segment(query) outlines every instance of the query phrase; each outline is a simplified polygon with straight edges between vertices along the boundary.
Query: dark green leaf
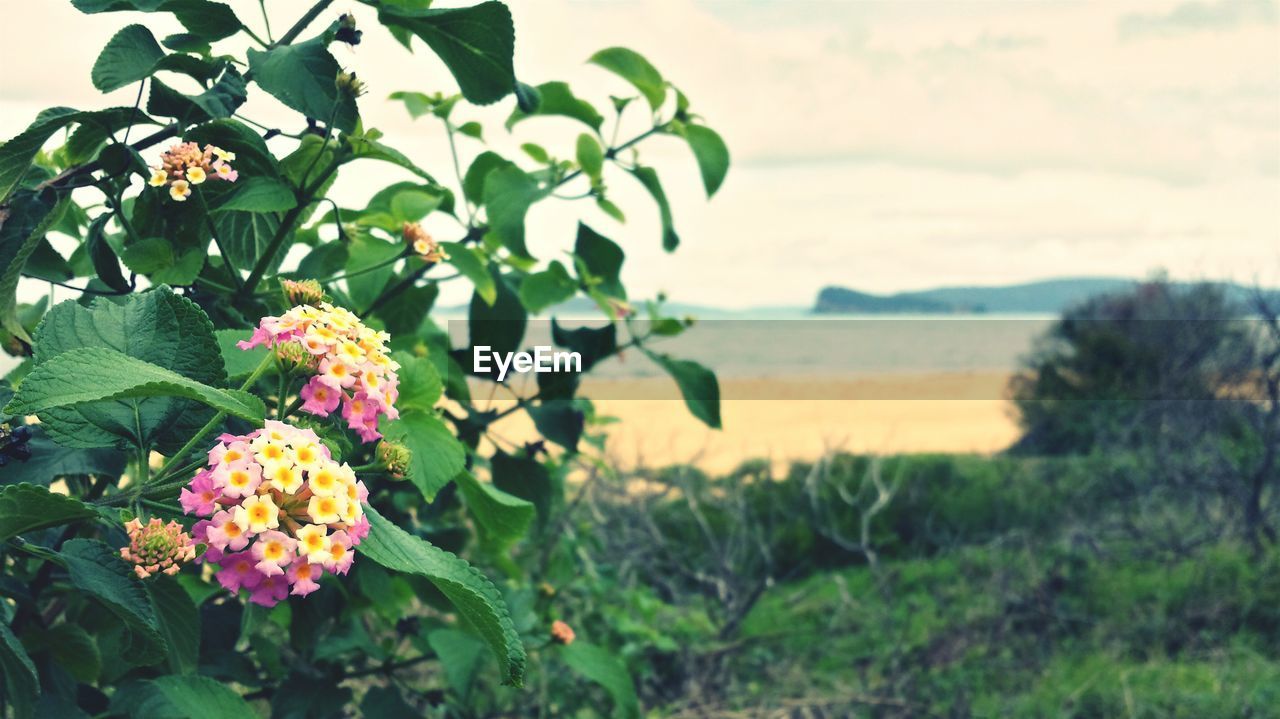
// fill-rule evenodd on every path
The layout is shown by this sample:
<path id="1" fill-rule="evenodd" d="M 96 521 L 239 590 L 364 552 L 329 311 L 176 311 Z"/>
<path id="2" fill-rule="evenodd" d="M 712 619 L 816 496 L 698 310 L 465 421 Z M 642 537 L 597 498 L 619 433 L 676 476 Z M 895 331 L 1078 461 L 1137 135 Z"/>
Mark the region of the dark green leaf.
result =
<path id="1" fill-rule="evenodd" d="M 487 304 L 477 293 L 473 296 L 469 307 L 468 324 L 471 347 L 488 346 L 490 351 L 504 354 L 518 350 L 523 338 L 527 322 L 527 313 L 519 298 L 495 267 L 491 270 L 496 289 L 496 298 L 492 305 Z"/>
<path id="2" fill-rule="evenodd" d="M 566 329 L 552 319 L 552 337 L 555 344 L 566 347 L 580 354 L 582 361 L 582 368 L 584 372 L 588 371 L 599 361 L 617 352 L 617 325 L 611 322 L 600 328 L 583 327 L 572 329 Z"/>
<path id="3" fill-rule="evenodd" d="M 157 63 L 166 55 L 149 30 L 141 25 L 134 24 L 126 26 L 114 35 L 98 56 L 91 73 L 92 82 L 96 88 L 105 93 L 121 88 L 144 79 L 153 74 Z"/>
<path id="4" fill-rule="evenodd" d="M 291 188 L 282 181 L 268 177 L 252 177 L 242 178 L 234 184 L 231 190 L 220 196 L 217 201 L 210 203 L 210 210 L 215 212 L 230 211 L 241 211 L 255 213 L 282 212 L 296 207 L 297 201 Z"/>
<path id="5" fill-rule="evenodd" d="M 379 20 L 387 26 L 402 28 L 418 36 L 435 52 L 450 70 L 467 100 L 482 105 L 495 102 L 513 91 L 515 80 L 513 65 L 514 43 L 514 28 L 510 12 L 502 2 L 490 1 L 469 7 L 440 10 L 390 6 L 384 2 L 379 8 Z"/>
<path id="6" fill-rule="evenodd" d="M 663 235 L 663 248 L 669 252 L 674 251 L 679 245 L 679 238 L 674 228 L 672 214 L 668 201 L 657 174 L 651 167 L 638 166 L 630 171 L 641 183 L 659 206 Z"/>
<path id="7" fill-rule="evenodd" d="M 151 680 L 150 684 L 165 700 L 170 712 L 166 715 L 175 719 L 219 719 L 256 717 L 257 713 L 235 692 L 223 683 L 207 677 L 196 675 L 170 675 Z"/>
<path id="8" fill-rule="evenodd" d="M 48 653 L 51 659 L 79 681 L 86 683 L 96 682 L 101 671 L 101 654 L 95 642 L 85 629 L 77 624 L 63 623 L 45 630 L 28 630 L 24 635 L 24 644 L 32 654 Z"/>
<path id="9" fill-rule="evenodd" d="M 116 551 L 101 541 L 84 539 L 73 539 L 66 542 L 59 553 L 60 560 L 66 566 L 71 583 L 80 591 L 98 600 L 127 625 L 131 634 L 129 661 L 142 665 L 153 664 L 165 659 L 166 651 L 164 640 L 160 633 L 158 620 L 146 591 L 129 566 Z"/>
<path id="10" fill-rule="evenodd" d="M 540 434 L 547 439 L 556 443 L 572 452 L 577 450 L 578 442 L 584 429 L 585 415 L 574 400 L 566 399 L 542 400 L 537 406 L 527 408 L 528 412 Z"/>
<path id="11" fill-rule="evenodd" d="M 86 238 L 86 249 L 98 279 L 115 291 L 123 293 L 129 291 L 129 285 L 123 276 L 120 267 L 120 263 L 111 246 L 104 237 L 105 227 L 107 223 L 112 217 L 111 213 L 104 213 L 91 221 Z"/>
<path id="12" fill-rule="evenodd" d="M 233 268 L 250 269 L 266 252 L 279 229 L 280 217 L 273 213 L 230 211 L 215 212 L 211 217 L 221 247 L 228 255 L 224 258 Z M 285 241 L 267 264 L 266 271 L 270 273 L 276 272 L 291 248 Z"/>
<path id="13" fill-rule="evenodd" d="M 65 495 L 51 493 L 44 487 L 23 483 L 3 487 L 0 491 L 0 541 L 6 541 L 11 538 L 30 531 L 92 518 L 98 516 L 92 507 Z"/>
<path id="14" fill-rule="evenodd" d="M 288 107 L 320 122 L 332 125 L 346 132 L 353 132 L 358 118 L 354 97 L 338 89 L 335 81 L 341 69 L 327 48 L 322 37 L 300 43 L 276 47 L 266 51 L 251 49 L 247 53 L 253 81 Z"/>
<path id="15" fill-rule="evenodd" d="M 22 644 L 12 632 L 7 624 L 0 623 L 0 667 L 3 671 L 4 698 L 6 703 L 13 707 L 15 716 L 19 719 L 28 719 L 36 715 L 36 702 L 40 695 L 39 679 L 34 665 Z"/>
<path id="16" fill-rule="evenodd" d="M 72 0 L 72 5 L 82 12 L 90 14 L 120 11 L 171 12 L 190 33 L 210 42 L 225 38 L 239 31 L 242 27 L 231 8 L 224 4 L 207 0 Z"/>
<path id="17" fill-rule="evenodd" d="M 620 47 L 613 47 L 598 52 L 591 57 L 589 61 L 619 76 L 634 86 L 645 97 L 652 109 L 657 110 L 664 103 L 666 95 L 666 83 L 662 76 L 644 57 L 629 49 Z"/>
<path id="18" fill-rule="evenodd" d="M 589 285 L 619 299 L 626 299 L 625 289 L 620 280 L 620 272 L 625 256 L 620 246 L 596 232 L 586 225 L 580 222 L 574 252 L 587 274 L 581 278 Z"/>
<path id="19" fill-rule="evenodd" d="M 40 424 L 28 426 L 32 435 L 27 445 L 32 455 L 26 460 L 12 460 L 6 465 L 0 467 L 0 484 L 11 484 L 21 481 L 36 483 L 46 486 L 59 478 L 70 476 L 91 475 L 105 477 L 119 477 L 124 468 L 125 454 L 111 450 L 66 448 L 53 442 Z"/>
<path id="20" fill-rule="evenodd" d="M 21 133 L 0 146 L 0 205 L 8 200 L 22 179 L 38 151 L 53 134 L 67 125 L 78 120 L 84 114 L 71 108 L 63 107 L 57 107 L 43 110 L 31 124 Z"/>
<path id="21" fill-rule="evenodd" d="M 247 90 L 244 77 L 233 68 L 227 68 L 220 79 L 211 87 L 198 95 L 185 96 L 154 77 L 150 83 L 151 89 L 147 103 L 147 110 L 150 114 L 174 118 L 185 124 L 200 122 L 221 118 L 228 118 L 247 100 Z"/>
<path id="22" fill-rule="evenodd" d="M 686 405 L 693 415 L 712 428 L 720 428 L 721 424 L 719 405 L 719 389 L 715 374 L 701 365 L 693 361 L 674 359 L 667 355 L 645 350 L 645 354 L 658 364 L 676 380 Z"/>
<path id="23" fill-rule="evenodd" d="M 554 495 L 551 477 L 546 467 L 542 463 L 530 458 L 510 455 L 498 450 L 491 459 L 491 468 L 494 485 L 508 494 L 527 500 L 535 507 L 539 520 L 539 526 L 545 528 L 550 517 Z"/>
<path id="24" fill-rule="evenodd" d="M 393 571 L 425 576 L 450 600 L 460 615 L 474 627 L 497 657 L 505 683 L 522 686 L 526 655 L 502 597 L 494 585 L 478 571 L 462 559 L 404 531 L 371 507 L 366 510 L 371 524 L 371 532 L 359 547 L 361 555 Z"/>
<path id="25" fill-rule="evenodd" d="M 461 697 L 465 699 L 470 691 L 484 655 L 485 645 L 480 639 L 466 632 L 454 629 L 438 629 L 427 634 L 427 641 L 431 648 L 439 657 L 449 686 Z"/>
<path id="26" fill-rule="evenodd" d="M 486 179 L 493 170 L 511 163 L 496 152 L 486 151 L 478 155 L 467 169 L 463 181 L 463 187 L 464 197 L 473 204 L 479 204 L 483 202 Z"/>
<path id="27" fill-rule="evenodd" d="M 23 191 L 14 196 L 6 207 L 0 207 L 0 263 L 4 268 L 0 275 L 0 328 L 25 341 L 31 340 L 17 316 L 16 292 L 22 270 L 49 227 L 56 221 L 59 214 L 56 198 L 52 193 L 35 193 Z"/>
<path id="28" fill-rule="evenodd" d="M 158 575 L 144 583 L 150 596 L 158 621 L 159 630 L 166 643 L 169 671 L 179 674 L 192 674 L 196 672 L 199 658 L 200 632 L 200 617 L 196 605 L 183 587 L 172 576 Z"/>

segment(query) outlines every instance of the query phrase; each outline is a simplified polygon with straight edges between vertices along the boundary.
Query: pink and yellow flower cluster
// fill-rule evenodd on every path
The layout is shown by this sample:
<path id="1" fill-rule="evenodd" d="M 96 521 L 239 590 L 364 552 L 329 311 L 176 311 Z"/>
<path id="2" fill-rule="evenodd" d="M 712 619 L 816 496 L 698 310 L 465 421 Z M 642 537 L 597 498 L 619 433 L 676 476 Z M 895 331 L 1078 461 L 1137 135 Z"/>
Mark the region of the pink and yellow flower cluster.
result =
<path id="1" fill-rule="evenodd" d="M 317 305 L 298 305 L 279 317 L 264 317 L 248 341 L 240 341 L 237 346 L 246 350 L 261 345 L 278 348 L 293 342 L 301 347 L 309 359 L 306 364 L 316 372 L 301 391 L 302 410 L 319 417 L 327 417 L 341 406 L 341 416 L 365 443 L 381 439 L 378 427 L 379 417 L 399 418 L 394 404 L 398 396 L 398 363 L 390 358 L 386 346 L 391 336 L 365 326 L 356 315 L 343 308 L 321 302 Z"/>
<path id="2" fill-rule="evenodd" d="M 236 159 L 236 154 L 206 143 L 202 150 L 197 143 L 187 142 L 174 145 L 161 156 L 161 165 L 152 169 L 149 184 L 154 187 L 168 186 L 170 197 L 176 201 L 183 202 L 189 198 L 193 186 L 203 184 L 208 178 L 232 182 L 236 181 L 238 174 L 229 163 Z"/>
<path id="3" fill-rule="evenodd" d="M 184 512 L 202 517 L 192 528 L 194 538 L 208 547 L 198 561 L 217 564 L 216 579 L 230 592 L 249 590 L 251 602 L 272 607 L 290 594 L 304 596 L 320 588 L 317 581 L 326 572 L 345 575 L 354 560 L 353 550 L 368 533 L 370 526 L 362 508 L 368 491 L 348 464 L 336 462 L 314 432 L 269 419 L 263 428 L 246 435 L 222 435 L 208 455 L 208 468 L 199 471 L 179 496 Z"/>

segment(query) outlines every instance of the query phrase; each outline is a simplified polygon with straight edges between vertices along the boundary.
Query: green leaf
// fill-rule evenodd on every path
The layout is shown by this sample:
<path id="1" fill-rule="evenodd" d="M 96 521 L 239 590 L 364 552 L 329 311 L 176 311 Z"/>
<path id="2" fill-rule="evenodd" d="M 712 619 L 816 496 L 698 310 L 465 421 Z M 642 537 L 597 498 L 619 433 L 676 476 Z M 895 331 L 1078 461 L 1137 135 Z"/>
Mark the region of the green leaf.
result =
<path id="1" fill-rule="evenodd" d="M 548 399 L 540 402 L 537 406 L 529 407 L 527 411 L 534 422 L 536 428 L 543 437 L 558 444 L 572 452 L 577 451 L 578 442 L 584 429 L 585 415 L 574 400 L 566 399 Z"/>
<path id="2" fill-rule="evenodd" d="M 41 111 L 31 125 L 21 133 L 0 146 L 0 204 L 8 200 L 22 179 L 34 158 L 43 145 L 53 134 L 67 125 L 78 120 L 84 114 L 67 107 L 56 107 Z"/>
<path id="3" fill-rule="evenodd" d="M 56 196 L 51 193 L 36 193 L 24 191 L 15 195 L 6 207 L 0 208 L 0 261 L 5 269 L 0 274 L 0 328 L 20 339 L 29 342 L 30 338 L 17 315 L 16 292 L 23 268 L 51 225 L 55 223 L 60 213 Z"/>
<path id="4" fill-rule="evenodd" d="M 358 117 L 355 100 L 336 86 L 335 81 L 341 68 L 327 48 L 323 38 L 318 37 L 308 41 L 277 47 L 264 51 L 248 49 L 248 59 L 253 81 L 288 107 L 320 122 L 332 125 L 346 132 L 354 131 Z"/>
<path id="5" fill-rule="evenodd" d="M 127 246 L 119 257 L 132 272 L 147 276 L 149 280 L 156 283 L 191 284 L 198 277 L 206 259 L 205 250 L 201 247 L 176 247 L 164 238 L 151 237 Z"/>
<path id="6" fill-rule="evenodd" d="M 158 397 L 182 397 L 200 402 L 226 414 L 257 423 L 263 422 L 265 410 L 262 401 L 247 393 L 210 387 L 173 371 L 129 356 L 108 348 L 86 347 L 68 351 L 38 365 L 24 380 L 5 411 L 14 414 L 42 416 L 46 410 L 98 401 Z"/>
<path id="7" fill-rule="evenodd" d="M 494 170 L 512 164 L 498 153 L 486 151 L 479 154 L 468 167 L 463 180 L 463 196 L 473 204 L 479 204 L 483 202 L 485 185 L 488 175 Z"/>
<path id="8" fill-rule="evenodd" d="M 36 715 L 36 703 L 40 695 L 40 687 L 38 675 L 35 667 L 22 644 L 12 632 L 7 624 L 0 623 L 0 667 L 3 671 L 4 683 L 4 701 L 14 709 L 14 715 L 19 719 L 27 719 Z"/>
<path id="9" fill-rule="evenodd" d="M 62 353 L 84 347 L 105 347 L 171 370 L 205 385 L 221 386 L 227 381 L 211 322 L 201 309 L 188 299 L 178 296 L 164 286 L 113 301 L 100 297 L 88 308 L 70 300 L 51 308 L 36 331 L 34 363 L 38 366 Z M 102 402 L 49 410 L 41 422 L 59 444 L 76 447 L 129 447 L 139 434 L 149 443 L 159 443 L 161 450 L 178 447 L 214 413 L 187 399 L 158 398 L 117 402 Z"/>
<path id="10" fill-rule="evenodd" d="M 166 643 L 169 671 L 179 674 L 195 674 L 199 661 L 200 631 L 200 616 L 197 607 L 185 589 L 171 576 L 159 575 L 146 581 L 145 585 L 158 619 L 159 630 Z"/>
<path id="11" fill-rule="evenodd" d="M 612 47 L 598 52 L 591 57 L 589 61 L 617 75 L 631 84 L 644 96 L 651 107 L 655 111 L 663 105 L 666 95 L 666 83 L 661 74 L 641 55 L 629 49 L 620 47 Z"/>
<path id="12" fill-rule="evenodd" d="M 521 283 L 519 291 L 520 300 L 531 313 L 537 313 L 549 307 L 565 301 L 573 297 L 577 289 L 577 284 L 559 261 L 552 261 L 545 271 L 526 276 Z"/>
<path id="13" fill-rule="evenodd" d="M 175 90 L 154 77 L 150 82 L 151 88 L 147 103 L 147 111 L 151 114 L 174 118 L 185 124 L 230 117 L 247 99 L 247 89 L 244 77 L 233 68 L 228 67 L 217 82 L 199 95 L 187 96 Z"/>
<path id="14" fill-rule="evenodd" d="M 354 236 L 349 246 L 349 256 L 345 269 L 348 276 L 346 283 L 351 298 L 355 305 L 354 310 L 371 306 L 383 292 L 394 273 L 393 264 L 385 264 L 404 253 L 404 244 L 389 242 L 378 238 L 367 232 L 362 232 Z"/>
<path id="15" fill-rule="evenodd" d="M 433 583 L 452 603 L 460 616 L 473 626 L 497 657 L 506 684 L 522 686 L 526 657 L 525 652 L 499 591 L 484 575 L 462 559 L 406 532 L 370 507 L 366 510 L 371 526 L 370 534 L 360 545 L 359 554 L 391 570 L 423 576 Z"/>
<path id="16" fill-rule="evenodd" d="M 49 436 L 42 425 L 28 425 L 32 435 L 27 445 L 31 453 L 30 458 L 24 461 L 11 461 L 0 468 L 0 484 L 10 484 L 22 481 L 46 485 L 62 477 L 90 475 L 104 477 L 119 477 L 124 468 L 125 460 L 124 454 L 112 450 L 67 448 L 57 444 Z"/>
<path id="17" fill-rule="evenodd" d="M 611 652 L 602 648 L 578 640 L 560 648 L 560 656 L 570 668 L 583 677 L 600 685 L 610 694 L 616 705 L 615 716 L 638 719 L 641 714 L 639 702 L 632 679 L 625 665 Z"/>
<path id="18" fill-rule="evenodd" d="M 663 235 L 663 248 L 669 252 L 674 251 L 679 245 L 679 238 L 674 228 L 672 213 L 666 196 L 656 171 L 650 167 L 638 166 L 630 170 L 631 174 L 637 178 L 659 206 Z"/>
<path id="19" fill-rule="evenodd" d="M 436 184 L 435 178 L 428 172 L 420 167 L 401 152 L 366 135 L 366 136 L 349 138 L 353 159 L 371 159 L 390 163 L 408 171 L 432 184 Z"/>
<path id="20" fill-rule="evenodd" d="M 146 591 L 129 566 L 116 551 L 101 541 L 84 539 L 73 539 L 66 542 L 59 553 L 60 561 L 66 566 L 71 583 L 79 590 L 99 601 L 126 624 L 132 634 L 128 657 L 131 662 L 142 665 L 153 664 L 163 660 L 166 654 L 164 639 L 160 633 L 158 620 Z"/>
<path id="21" fill-rule="evenodd" d="M 459 696 L 465 699 L 469 694 L 486 648 L 481 640 L 469 633 L 454 629 L 438 629 L 427 634 L 427 643 L 439 657 L 448 684 Z"/>
<path id="22" fill-rule="evenodd" d="M 394 7 L 384 2 L 379 8 L 379 21 L 392 28 L 401 28 L 418 36 L 440 57 L 455 78 L 465 98 L 472 103 L 486 105 L 501 99 L 513 91 L 516 82 L 513 63 L 515 33 L 510 11 L 502 2 L 491 1 L 464 8 L 438 10 L 422 8 Z"/>
<path id="23" fill-rule="evenodd" d="M 598 133 L 603 122 L 603 116 L 588 102 L 577 98 L 567 83 L 558 81 L 541 84 L 536 87 L 542 101 L 534 112 L 528 114 L 516 107 L 505 123 L 509 131 L 515 124 L 531 117 L 546 116 L 562 116 L 577 120 L 585 124 Z"/>
<path id="24" fill-rule="evenodd" d="M 165 53 L 149 30 L 141 25 L 134 24 L 126 26 L 114 35 L 99 55 L 92 69 L 91 76 L 94 86 L 104 93 L 118 89 L 147 78 L 154 73 L 158 62 L 165 57 Z"/>
<path id="25" fill-rule="evenodd" d="M 485 302 L 478 292 L 472 297 L 468 314 L 468 326 L 471 347 L 488 346 L 493 352 L 506 353 L 517 351 L 522 341 L 527 323 L 527 313 L 518 296 L 494 266 L 492 274 L 497 293 L 492 305 Z"/>
<path id="26" fill-rule="evenodd" d="M 493 485 L 509 494 L 528 501 L 534 506 L 538 517 L 540 528 L 545 528 L 550 518 L 555 495 L 553 483 L 549 472 L 543 464 L 531 458 L 513 456 L 497 450 L 490 461 Z"/>
<path id="27" fill-rule="evenodd" d="M 482 298 L 484 302 L 491 305 L 496 301 L 497 289 L 493 277 L 488 271 L 484 257 L 478 250 L 459 243 L 444 242 L 440 244 L 449 255 L 448 263 L 452 265 L 473 283 L 476 294 Z"/>
<path id="28" fill-rule="evenodd" d="M 92 507 L 65 495 L 51 493 L 47 488 L 24 483 L 5 486 L 0 492 L 0 542 L 31 531 L 97 517 L 97 513 Z"/>
<path id="29" fill-rule="evenodd" d="M 85 248 L 98 279 L 110 288 L 121 293 L 127 292 L 130 288 L 121 271 L 119 261 L 112 247 L 105 237 L 105 227 L 113 215 L 109 212 L 101 214 L 91 222 L 86 235 Z"/>
<path id="30" fill-rule="evenodd" d="M 228 254 L 224 258 L 233 268 L 250 269 L 268 249 L 280 226 L 280 217 L 273 213 L 234 211 L 220 211 L 212 214 L 211 218 L 221 247 Z M 266 273 L 276 272 L 290 249 L 289 242 L 284 242 L 267 266 Z"/>
<path id="31" fill-rule="evenodd" d="M 625 256 L 620 246 L 596 232 L 585 224 L 579 223 L 574 253 L 581 263 L 579 272 L 584 282 L 616 298 L 626 299 L 625 289 L 620 279 L 620 272 Z M 585 267 L 586 273 L 581 272 Z"/>
<path id="32" fill-rule="evenodd" d="M 177 719 L 223 719 L 231 717 L 244 718 L 259 716 L 242 697 L 223 683 L 205 676 L 195 675 L 170 675 L 151 680 L 150 684 L 166 702 L 167 706 L 159 715 Z"/>
<path id="33" fill-rule="evenodd" d="M 589 134 L 583 133 L 578 136 L 576 147 L 576 158 L 584 173 L 594 180 L 599 180 L 603 169 L 604 153 L 598 141 Z"/>
<path id="34" fill-rule="evenodd" d="M 439 419 L 430 413 L 417 410 L 409 410 L 401 413 L 400 419 L 383 424 L 382 432 L 387 439 L 403 444 L 410 449 L 412 456 L 407 476 L 429 501 L 434 499 L 437 493 L 455 477 L 465 464 L 465 452 L 460 442 Z"/>
<path id="35" fill-rule="evenodd" d="M 720 135 L 710 128 L 699 125 L 685 125 L 683 135 L 695 156 L 706 192 L 708 197 L 712 197 L 722 184 L 728 171 L 730 160 L 728 149 Z"/>
<path id="36" fill-rule="evenodd" d="M 457 131 L 461 134 L 474 138 L 478 140 L 483 140 L 483 126 L 477 122 L 471 121 L 463 124 L 457 127 Z"/>
<path id="37" fill-rule="evenodd" d="M 454 479 L 472 517 L 480 527 L 486 538 L 499 550 L 506 548 L 525 535 L 535 515 L 535 508 L 532 503 L 503 491 L 491 484 L 478 481 L 471 473 L 463 470 Z"/>
<path id="38" fill-rule="evenodd" d="M 76 679 L 84 683 L 93 683 L 97 681 L 101 672 L 101 653 L 93 639 L 84 628 L 77 624 L 63 623 L 45 630 L 28 630 L 24 635 L 24 644 L 32 654 L 48 653 L 50 658 Z"/>
<path id="39" fill-rule="evenodd" d="M 488 234 L 495 236 L 503 245 L 520 257 L 529 257 L 525 241 L 525 217 L 531 205 L 549 194 L 548 190 L 541 188 L 533 177 L 510 162 L 489 172 L 485 179 L 483 197 L 490 228 Z"/>
<path id="40" fill-rule="evenodd" d="M 249 350 L 241 350 L 236 343 L 250 339 L 252 329 L 223 329 L 214 331 L 229 382 L 234 382 L 246 378 L 253 373 L 270 351 L 261 345 Z M 274 362 L 263 375 L 265 376 L 275 375 Z"/>
<path id="41" fill-rule="evenodd" d="M 292 189 L 282 181 L 268 177 L 249 177 L 236 182 L 231 190 L 219 197 L 217 201 L 209 203 L 212 212 L 237 211 L 256 213 L 282 212 L 296 207 L 297 201 Z"/>
<path id="42" fill-rule="evenodd" d="M 72 5 L 82 12 L 89 14 L 120 11 L 171 12 L 189 32 L 207 42 L 212 42 L 232 35 L 239 31 L 242 27 L 231 8 L 224 4 L 207 0 L 72 0 Z"/>
<path id="43" fill-rule="evenodd" d="M 719 404 L 719 389 L 717 379 L 714 373 L 696 362 L 676 359 L 664 354 L 643 350 L 649 357 L 675 379 L 684 399 L 686 405 L 694 416 L 712 428 L 721 428 Z"/>
<path id="44" fill-rule="evenodd" d="M 584 372 L 589 371 L 597 362 L 614 354 L 617 350 L 617 325 L 611 322 L 600 328 L 583 327 L 572 329 L 566 329 L 552 319 L 552 338 L 554 343 L 579 353 L 582 359 L 582 368 Z"/>
<path id="45" fill-rule="evenodd" d="M 441 398 L 443 387 L 440 375 L 430 360 L 404 352 L 394 352 L 392 358 L 401 365 L 398 371 L 399 385 L 399 396 L 395 405 L 401 412 L 415 410 L 430 413 Z"/>

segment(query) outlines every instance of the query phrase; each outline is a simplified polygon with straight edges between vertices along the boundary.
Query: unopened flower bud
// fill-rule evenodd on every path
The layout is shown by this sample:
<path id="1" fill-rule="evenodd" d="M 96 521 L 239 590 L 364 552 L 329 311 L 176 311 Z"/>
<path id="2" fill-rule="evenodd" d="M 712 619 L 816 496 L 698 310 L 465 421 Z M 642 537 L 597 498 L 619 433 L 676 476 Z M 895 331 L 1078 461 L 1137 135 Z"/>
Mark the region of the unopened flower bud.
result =
<path id="1" fill-rule="evenodd" d="M 556 591 L 555 587 L 548 582 L 544 581 L 539 584 L 538 589 L 542 595 L 549 598 L 555 596 Z"/>
<path id="2" fill-rule="evenodd" d="M 340 71 L 335 80 L 335 84 L 339 92 L 343 93 L 354 99 L 367 93 L 367 86 L 363 81 L 359 80 L 354 72 L 349 73 L 344 71 Z"/>
<path id="3" fill-rule="evenodd" d="M 324 290 L 318 281 L 311 279 L 298 281 L 283 279 L 281 283 L 285 297 L 290 305 L 306 305 L 317 306 L 324 300 Z"/>
<path id="4" fill-rule="evenodd" d="M 145 527 L 135 517 L 124 526 L 130 538 L 130 545 L 121 549 L 120 553 L 123 558 L 134 565 L 134 571 L 140 579 L 145 579 L 158 573 L 172 575 L 177 573 L 183 564 L 195 558 L 196 548 L 191 537 L 177 521 L 171 521 L 167 525 L 157 518 L 152 518 Z"/>
<path id="5" fill-rule="evenodd" d="M 318 362 L 302 345 L 295 343 L 279 344 L 273 348 L 276 356 L 281 363 L 284 371 L 289 372 L 302 369 L 312 369 Z"/>
<path id="6" fill-rule="evenodd" d="M 550 633 L 553 641 L 563 645 L 569 645 L 575 640 L 575 634 L 571 627 L 566 623 L 557 619 L 551 626 Z"/>
<path id="7" fill-rule="evenodd" d="M 377 446 L 375 451 L 377 459 L 391 477 L 396 478 L 403 478 L 408 470 L 413 455 L 409 448 L 401 444 L 383 439 Z"/>

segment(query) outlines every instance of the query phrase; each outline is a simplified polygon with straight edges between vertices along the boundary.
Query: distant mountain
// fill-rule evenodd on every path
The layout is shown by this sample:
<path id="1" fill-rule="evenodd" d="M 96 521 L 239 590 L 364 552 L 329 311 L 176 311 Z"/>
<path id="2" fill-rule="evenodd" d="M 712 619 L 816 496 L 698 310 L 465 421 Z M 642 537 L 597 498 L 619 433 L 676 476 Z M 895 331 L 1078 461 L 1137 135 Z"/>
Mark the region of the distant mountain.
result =
<path id="1" fill-rule="evenodd" d="M 840 287 L 826 287 L 820 291 L 812 311 L 818 314 L 898 313 L 944 314 L 951 313 L 1060 313 L 1065 309 L 1094 295 L 1119 291 L 1133 286 L 1137 280 L 1118 278 L 1084 277 L 1055 279 L 1014 285 L 950 287 L 885 295 L 875 295 Z M 1226 283 L 1227 295 L 1238 301 L 1245 301 L 1252 292 L 1252 288 Z"/>

